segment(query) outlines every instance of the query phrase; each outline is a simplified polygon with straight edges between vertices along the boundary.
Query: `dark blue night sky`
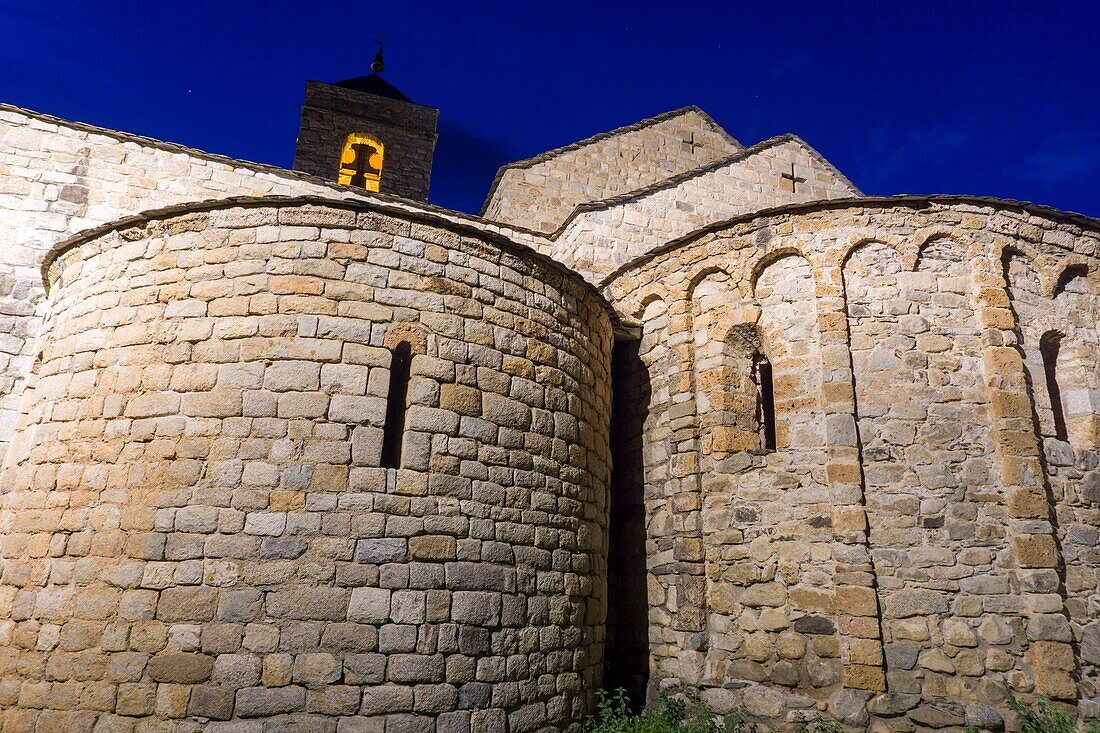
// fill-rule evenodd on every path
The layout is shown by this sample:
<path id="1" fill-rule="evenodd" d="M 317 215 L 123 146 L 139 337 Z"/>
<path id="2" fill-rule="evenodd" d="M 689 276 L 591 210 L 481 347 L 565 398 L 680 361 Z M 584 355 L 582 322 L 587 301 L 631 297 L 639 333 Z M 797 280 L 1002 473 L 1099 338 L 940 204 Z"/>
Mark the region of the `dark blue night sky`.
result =
<path id="1" fill-rule="evenodd" d="M 864 3 L 524 1 L 494 2 L 384 2 L 253 0 L 125 2 L 121 0 L 0 0 L 0 100 L 70 119 L 130 131 L 240 158 L 290 166 L 305 80 L 335 81 L 367 73 L 379 29 L 386 32 L 387 79 L 418 103 L 441 108 L 441 118 L 431 200 L 442 206 L 477 212 L 498 165 L 674 108 L 696 103 L 745 144 L 793 131 L 825 155 L 867 194 L 966 193 L 1029 200 L 1100 217 L 1100 2 L 868 2 Z"/>

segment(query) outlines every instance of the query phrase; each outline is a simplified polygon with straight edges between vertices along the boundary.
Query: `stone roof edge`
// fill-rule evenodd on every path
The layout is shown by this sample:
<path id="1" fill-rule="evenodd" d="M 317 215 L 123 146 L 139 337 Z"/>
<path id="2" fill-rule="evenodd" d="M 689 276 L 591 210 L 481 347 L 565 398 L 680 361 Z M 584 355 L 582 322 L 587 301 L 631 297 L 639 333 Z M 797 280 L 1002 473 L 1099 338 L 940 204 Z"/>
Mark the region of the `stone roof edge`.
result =
<path id="1" fill-rule="evenodd" d="M 875 196 L 820 200 L 787 204 L 744 214 L 707 225 L 675 239 L 621 265 L 600 280 L 596 285 L 602 293 L 618 277 L 662 255 L 690 244 L 703 237 L 753 220 L 786 214 L 800 214 L 833 209 L 853 208 L 862 206 L 886 208 L 892 206 L 910 206 L 919 207 L 934 204 L 959 204 L 1019 210 L 1055 221 L 1074 224 L 1100 233 L 1100 219 L 1031 202 L 985 196 L 961 194 L 900 194 L 891 196 Z"/>
<path id="2" fill-rule="evenodd" d="M 693 112 L 700 115 L 704 122 L 729 141 L 744 149 L 743 145 L 704 111 L 696 105 L 689 105 L 684 107 L 668 111 L 631 124 L 593 135 L 573 143 L 546 151 L 532 157 L 505 164 L 499 168 L 494 178 L 478 216 L 484 217 L 498 187 L 507 171 L 514 169 L 528 168 L 566 153 L 571 152 L 607 139 L 639 130 Z"/>
<path id="3" fill-rule="evenodd" d="M 14 105 L 0 102 L 0 112 L 11 112 L 34 119 L 80 131 L 113 138 L 121 142 L 128 142 L 227 165 L 270 174 L 286 179 L 319 185 L 338 193 L 351 195 L 360 199 L 366 197 L 388 201 L 480 224 L 498 227 L 545 239 L 545 234 L 521 226 L 490 220 L 464 212 L 448 209 L 424 202 L 379 192 L 369 192 L 359 188 L 341 184 L 310 174 L 274 165 L 239 159 L 145 136 L 65 119 Z"/>
<path id="4" fill-rule="evenodd" d="M 331 83 L 313 79 L 307 79 L 306 84 L 307 90 L 310 84 L 331 87 L 362 96 L 370 96 L 385 99 L 405 105 L 409 105 L 435 111 L 437 119 L 441 109 L 429 105 L 425 105 L 414 102 L 410 100 L 407 101 L 390 97 L 383 97 L 345 87 L 341 87 L 338 83 Z"/>
<path id="5" fill-rule="evenodd" d="M 177 143 L 169 142 L 150 137 L 62 118 L 6 103 L 0 103 L 0 111 L 11 112 L 77 130 L 113 138 L 122 142 L 128 142 L 225 164 L 277 175 L 284 178 L 301 180 L 339 189 L 348 188 L 313 175 L 274 165 L 234 158 Z"/>
<path id="6" fill-rule="evenodd" d="M 287 196 L 272 195 L 231 197 L 190 202 L 141 212 L 78 233 L 57 243 L 45 254 L 40 270 L 46 292 L 50 292 L 49 270 L 56 260 L 67 251 L 112 232 L 156 221 L 174 218 L 182 215 L 238 207 L 280 207 L 315 206 L 375 212 L 437 227 L 460 235 L 479 239 L 500 249 L 548 267 L 590 294 L 611 319 L 612 327 L 620 328 L 620 320 L 614 309 L 598 288 L 566 265 L 520 242 L 515 241 L 500 233 L 482 228 L 473 223 L 460 221 L 429 211 L 422 211 L 364 199 L 344 199 L 313 195 Z"/>
<path id="7" fill-rule="evenodd" d="M 815 149 L 793 133 L 785 133 L 760 142 L 731 155 L 669 178 L 617 196 L 581 204 L 576 207 L 557 229 L 546 237 L 552 241 L 556 240 L 578 216 L 591 211 L 605 210 L 641 199 L 658 192 L 673 188 L 689 180 L 699 177 L 748 158 L 772 147 L 788 142 L 794 142 L 801 146 L 813 159 L 820 163 L 844 184 L 849 187 L 856 196 L 863 196 L 862 192 L 830 162 Z"/>

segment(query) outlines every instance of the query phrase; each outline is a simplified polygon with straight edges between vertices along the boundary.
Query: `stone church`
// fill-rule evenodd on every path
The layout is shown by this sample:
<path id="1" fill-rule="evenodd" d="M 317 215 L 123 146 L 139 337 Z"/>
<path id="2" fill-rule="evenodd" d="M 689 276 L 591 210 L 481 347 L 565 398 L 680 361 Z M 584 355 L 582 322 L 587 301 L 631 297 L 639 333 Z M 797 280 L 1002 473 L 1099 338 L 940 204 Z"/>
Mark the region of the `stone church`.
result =
<path id="1" fill-rule="evenodd" d="M 746 147 L 695 106 L 670 112 L 502 167 L 477 217 L 426 204 L 439 111 L 413 102 L 377 73 L 333 84 L 308 82 L 293 170 L 278 169 L 0 104 L 0 658 L 0 729 L 5 733 L 276 733 L 577 733 L 600 688 L 626 688 L 637 703 L 666 691 L 696 694 L 721 715 L 739 708 L 767 729 L 794 731 L 800 722 L 831 718 L 853 731 L 999 730 L 1016 725 L 1004 695 L 1047 696 L 1082 720 L 1100 715 L 1100 335 L 1100 221 L 1027 203 L 965 196 L 865 196 L 811 146 L 787 133 Z"/>

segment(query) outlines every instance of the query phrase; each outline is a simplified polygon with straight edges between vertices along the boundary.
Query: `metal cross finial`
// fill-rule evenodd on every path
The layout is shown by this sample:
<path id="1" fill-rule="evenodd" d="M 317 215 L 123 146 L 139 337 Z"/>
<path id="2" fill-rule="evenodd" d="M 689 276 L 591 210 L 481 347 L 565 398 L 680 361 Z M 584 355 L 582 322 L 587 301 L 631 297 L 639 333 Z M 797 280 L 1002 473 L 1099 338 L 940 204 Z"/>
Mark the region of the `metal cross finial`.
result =
<path id="1" fill-rule="evenodd" d="M 790 191 L 796 193 L 797 183 L 805 182 L 806 179 L 795 175 L 795 169 L 793 161 L 791 164 L 791 170 L 789 174 L 785 173 L 780 174 L 782 179 L 790 181 Z"/>
<path id="2" fill-rule="evenodd" d="M 383 57 L 383 37 L 384 33 L 381 32 L 375 42 L 378 46 L 378 51 L 370 67 L 375 73 L 382 73 L 385 69 L 385 65 Z"/>

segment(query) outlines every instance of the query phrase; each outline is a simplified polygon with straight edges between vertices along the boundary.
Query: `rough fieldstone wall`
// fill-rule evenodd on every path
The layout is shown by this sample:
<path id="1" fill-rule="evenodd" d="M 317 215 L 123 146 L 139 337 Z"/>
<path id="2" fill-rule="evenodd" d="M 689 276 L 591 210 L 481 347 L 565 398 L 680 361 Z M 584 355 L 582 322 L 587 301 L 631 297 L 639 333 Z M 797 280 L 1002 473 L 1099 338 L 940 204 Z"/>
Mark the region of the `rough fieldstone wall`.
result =
<path id="1" fill-rule="evenodd" d="M 743 147 L 697 108 L 687 108 L 662 115 L 503 167 L 499 173 L 482 211 L 484 218 L 548 233 L 557 229 L 578 205 L 632 191 L 702 166 L 739 151 Z"/>
<path id="2" fill-rule="evenodd" d="M 335 201 L 313 206 L 262 201 L 178 213 L 96 233 L 61 253 L 48 270 L 52 285 L 40 361 L 33 374 L 12 465 L 2 477 L 0 609 L 0 728 L 7 732 L 96 730 L 406 732 L 577 730 L 600 678 L 606 578 L 610 317 L 596 293 L 562 269 L 468 229 Z M 402 468 L 380 468 L 391 351 L 398 341 L 410 342 L 413 352 Z"/>
<path id="3" fill-rule="evenodd" d="M 428 197 L 439 110 L 398 100 L 366 94 L 337 86 L 313 81 L 307 83 L 293 169 L 327 180 L 337 181 L 341 155 L 348 135 L 352 133 L 371 134 L 385 146 L 382 172 L 379 184 L 380 192 L 424 202 Z"/>
<path id="4" fill-rule="evenodd" d="M 707 639 L 702 678 L 809 687 L 826 697 L 841 683 L 844 656 L 871 654 L 870 662 L 877 665 L 881 650 L 842 649 L 837 632 L 834 579 L 819 566 L 833 555 L 829 492 L 824 490 L 826 465 L 824 419 L 821 408 L 821 343 L 812 270 L 804 257 L 789 254 L 765 265 L 762 270 L 723 270 L 707 274 L 691 291 L 694 314 L 694 375 L 698 421 L 701 482 L 701 537 L 706 583 L 702 630 Z M 773 368 L 777 451 L 763 451 L 752 364 L 754 356 L 765 356 Z M 705 698 L 719 711 L 729 711 L 743 698 L 736 688 L 706 686 Z M 747 692 L 755 711 L 781 703 L 781 697 L 762 686 Z M 792 608 L 805 612 L 792 620 Z"/>
<path id="5" fill-rule="evenodd" d="M 1088 261 L 1078 257 L 1059 257 L 1041 249 L 1021 248 L 1006 253 L 1005 270 L 1027 369 L 1035 397 L 1035 403 L 1058 526 L 1058 537 L 1065 565 L 1063 582 L 1074 635 L 1079 644 L 1081 672 L 1079 687 L 1083 716 L 1100 717 L 1100 580 L 1097 576 L 1100 560 L 1096 549 L 1100 542 L 1100 461 L 1098 455 L 1100 408 L 1100 361 L 1096 356 L 1100 351 L 1097 327 L 1100 310 L 1095 270 L 1090 278 Z M 1062 336 L 1056 371 L 1068 433 L 1063 439 L 1056 432 L 1040 343 L 1044 335 L 1052 333 Z"/>
<path id="6" fill-rule="evenodd" d="M 903 268 L 899 252 L 884 244 L 869 241 L 854 251 L 843 266 L 872 546 L 880 598 L 888 618 L 885 627 L 890 690 L 903 695 L 996 700 L 1001 686 L 991 672 L 1005 673 L 1025 666 L 1026 639 L 1016 639 L 1012 624 L 1019 624 L 1021 599 L 1011 592 L 1017 576 L 1004 559 L 1009 556 L 1005 493 L 997 480 L 996 454 L 991 435 L 989 395 L 983 379 L 981 331 L 974 303 L 971 273 L 982 268 L 953 239 L 940 238 L 923 245 L 915 271 Z"/>
<path id="7" fill-rule="evenodd" d="M 615 268 L 664 244 L 705 226 L 741 214 L 789 203 L 859 196 L 860 192 L 815 151 L 796 138 L 785 136 L 752 147 L 722 163 L 620 197 L 585 205 L 567 220 L 562 230 L 554 235 L 552 256 L 578 270 L 590 279 L 597 280 Z M 793 184 L 790 178 L 792 166 L 796 180 Z"/>
<path id="8" fill-rule="evenodd" d="M 1095 410 L 1097 348 L 1095 323 L 1099 235 L 1078 220 L 1011 204 L 934 197 L 810 205 L 734 222 L 623 268 L 605 287 L 622 314 L 641 321 L 640 353 L 652 382 L 644 461 L 650 584 L 651 688 L 699 687 L 719 711 L 740 703 L 757 719 L 792 722 L 826 713 L 852 726 L 907 731 L 1012 721 L 1000 689 L 1005 682 L 1023 697 L 1038 692 L 1079 705 L 1082 717 L 1097 711 L 1097 518 Z M 1060 319 L 1065 348 L 1063 397 L 1071 424 L 1070 445 L 1049 438 L 1050 407 L 1035 360 L 1036 336 Z M 764 452 L 758 435 L 749 354 L 761 350 L 775 365 L 778 451 Z M 1009 287 L 1001 256 L 1028 252 L 1039 286 Z"/>

